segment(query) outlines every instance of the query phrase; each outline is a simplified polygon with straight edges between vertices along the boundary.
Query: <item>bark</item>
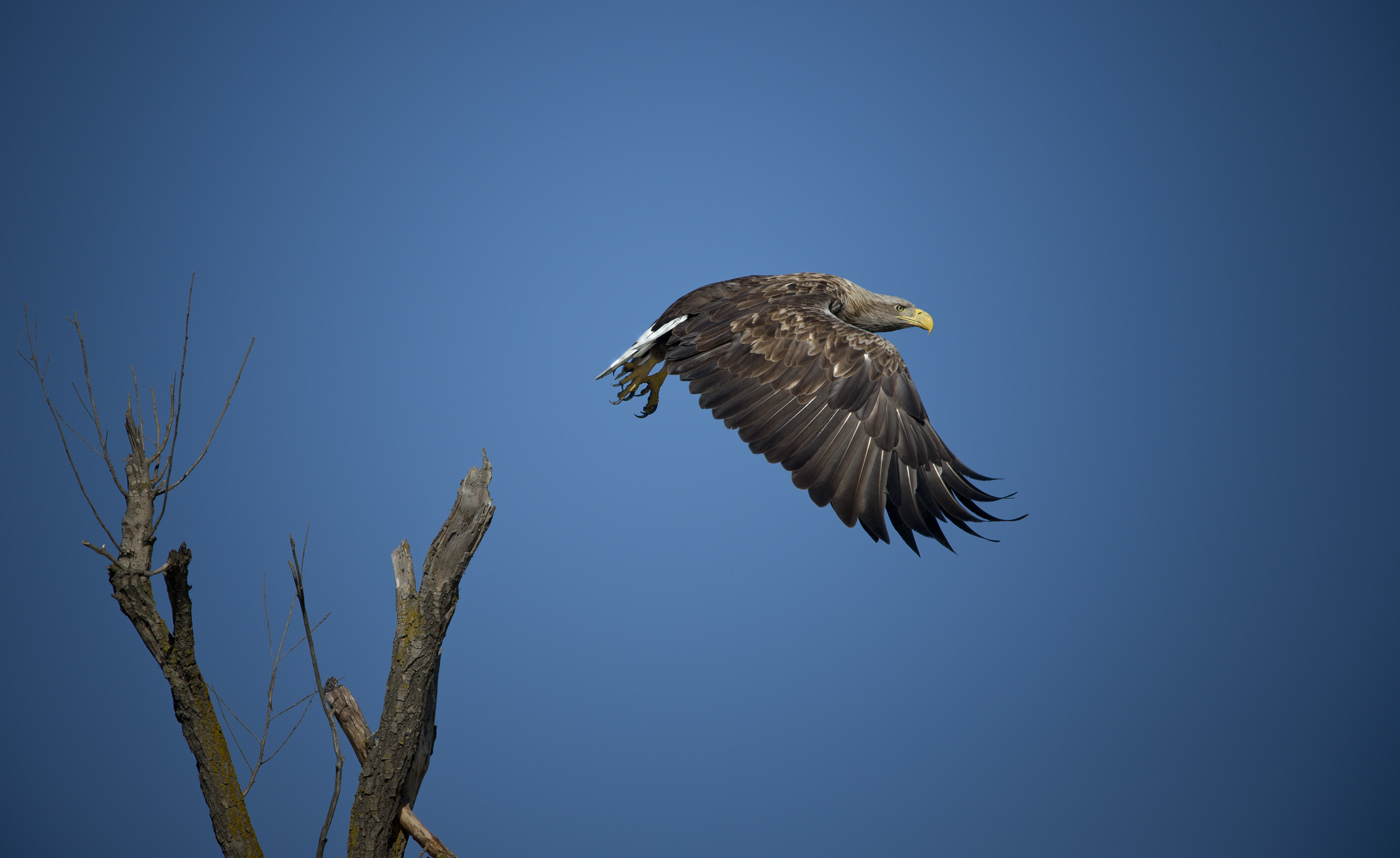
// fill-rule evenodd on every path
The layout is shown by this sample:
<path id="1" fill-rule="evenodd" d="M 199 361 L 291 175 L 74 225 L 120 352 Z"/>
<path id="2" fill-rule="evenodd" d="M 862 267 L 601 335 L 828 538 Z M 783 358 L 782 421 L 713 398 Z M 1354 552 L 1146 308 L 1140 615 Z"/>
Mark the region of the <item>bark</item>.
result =
<path id="1" fill-rule="evenodd" d="M 195 762 L 201 790 L 209 810 L 214 833 L 224 855 L 230 858 L 261 858 L 262 854 L 223 733 L 196 659 L 188 570 L 193 555 L 184 544 L 169 553 L 166 563 L 153 573 L 151 565 L 155 541 L 155 502 L 159 482 L 153 478 L 141 434 L 128 408 L 125 425 L 132 453 L 125 461 L 127 508 L 123 517 L 118 558 L 108 568 L 113 595 L 160 668 L 170 687 L 175 713 Z M 168 628 L 157 609 L 150 577 L 163 571 L 173 626 Z"/>
<path id="2" fill-rule="evenodd" d="M 366 761 L 369 748 L 373 740 L 366 721 L 357 702 L 347 688 L 330 677 L 325 686 L 326 698 L 362 766 Z M 405 802 L 399 806 L 397 821 L 401 829 L 419 843 L 432 858 L 456 858 L 455 854 L 440 841 L 413 812 L 409 803 Z"/>
<path id="3" fill-rule="evenodd" d="M 387 855 L 402 855 L 407 839 L 401 811 L 412 807 L 431 755 L 436 732 L 435 711 L 442 642 L 458 601 L 460 581 L 493 516 L 495 510 L 488 490 L 493 470 L 483 450 L 483 467 L 471 469 L 459 486 L 454 506 L 428 551 L 420 582 L 415 587 L 414 568 L 407 543 L 402 543 L 391 556 L 396 586 L 396 630 L 380 723 L 365 753 L 350 821 L 347 858 L 380 858 Z"/>

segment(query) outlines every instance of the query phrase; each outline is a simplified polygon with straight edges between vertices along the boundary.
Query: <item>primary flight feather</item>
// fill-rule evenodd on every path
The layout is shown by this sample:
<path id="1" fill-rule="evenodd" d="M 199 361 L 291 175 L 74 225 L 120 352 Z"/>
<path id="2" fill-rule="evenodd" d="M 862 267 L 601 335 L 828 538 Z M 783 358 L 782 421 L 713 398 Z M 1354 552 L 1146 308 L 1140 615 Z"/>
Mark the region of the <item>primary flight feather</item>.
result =
<path id="1" fill-rule="evenodd" d="M 1002 521 L 977 505 L 1003 499 L 977 489 L 969 480 L 989 480 L 957 460 L 931 426 L 922 401 L 896 348 L 878 333 L 916 326 L 932 332 L 932 317 L 904 299 L 870 292 L 842 278 L 816 272 L 770 276 L 749 276 L 703 286 L 675 301 L 646 332 L 597 378 L 616 372 L 620 403 L 646 392 L 642 418 L 656 410 L 663 381 L 672 374 L 687 382 L 701 405 L 741 436 L 753 452 L 783 466 L 819 507 L 829 504 L 848 528 L 859 524 L 872 539 L 890 542 L 885 518 L 910 548 L 918 553 L 914 532 L 933 538 L 951 550 L 940 520 L 978 537 L 969 522 Z"/>

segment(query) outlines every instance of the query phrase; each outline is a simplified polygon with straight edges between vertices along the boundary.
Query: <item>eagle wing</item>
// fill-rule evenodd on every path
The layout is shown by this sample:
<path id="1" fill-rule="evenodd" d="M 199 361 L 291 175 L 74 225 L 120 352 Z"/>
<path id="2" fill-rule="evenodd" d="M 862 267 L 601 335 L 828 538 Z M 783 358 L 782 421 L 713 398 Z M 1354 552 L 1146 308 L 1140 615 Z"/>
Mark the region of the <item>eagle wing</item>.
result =
<path id="1" fill-rule="evenodd" d="M 791 471 L 792 481 L 820 507 L 829 504 L 848 528 L 858 523 L 873 539 L 890 542 L 884 515 L 906 544 L 919 553 L 913 532 L 931 537 L 953 550 L 938 523 L 943 520 L 977 537 L 969 522 L 1002 520 L 981 510 L 977 504 L 1002 499 L 974 487 L 968 480 L 988 480 L 956 459 L 930 424 L 919 395 L 896 348 L 884 338 L 844 322 L 832 313 L 830 294 L 754 289 L 751 295 L 735 295 L 694 310 L 671 331 L 666 350 L 667 372 L 688 382 L 700 405 L 737 432 L 753 451 Z"/>

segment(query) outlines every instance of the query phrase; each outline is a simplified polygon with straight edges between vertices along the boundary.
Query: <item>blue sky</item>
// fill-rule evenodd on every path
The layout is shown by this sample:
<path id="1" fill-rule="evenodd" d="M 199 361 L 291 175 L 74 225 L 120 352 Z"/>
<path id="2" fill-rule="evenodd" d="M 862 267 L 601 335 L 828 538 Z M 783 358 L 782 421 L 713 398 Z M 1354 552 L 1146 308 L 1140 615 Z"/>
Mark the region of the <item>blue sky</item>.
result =
<path id="1" fill-rule="evenodd" d="M 82 319 L 102 413 L 115 424 L 135 369 L 144 385 L 166 385 L 178 363 L 185 288 L 196 273 L 183 452 L 211 427 L 250 338 L 258 341 L 209 457 L 172 499 L 156 550 L 190 544 L 199 653 L 206 677 L 245 719 L 259 716 L 267 679 L 263 586 L 276 623 L 289 602 L 286 537 L 310 529 L 307 582 L 323 672 L 341 677 L 375 719 L 394 625 L 389 551 L 406 538 L 420 563 L 462 476 L 486 448 L 495 466 L 496 520 L 468 573 L 444 655 L 436 752 L 417 809 L 458 855 L 1384 855 L 1398 848 L 1400 593 L 1394 550 L 1400 201 L 1397 12 L 1382 3 L 631 4 L 148 6 L 9 4 L 1 14 L 0 280 L 11 337 L 23 339 L 23 302 L 39 320 L 54 391 L 82 377 L 67 314 Z M 917 556 L 846 529 L 670 384 L 654 417 L 638 422 L 592 377 L 685 290 L 737 275 L 822 270 L 910 299 L 935 317 L 935 331 L 893 333 L 941 435 L 963 460 L 1019 494 L 995 510 L 1028 518 Z M 111 599 L 101 561 L 78 544 L 102 536 L 74 485 L 31 372 L 15 357 L 4 365 L 11 563 L 2 726 L 13 741 L 0 798 L 16 855 L 52 851 L 51 833 L 116 854 L 213 854 L 216 848 L 163 680 Z M 329 741 L 315 711 L 249 795 L 268 854 L 312 851 L 330 789 Z M 120 519 L 116 494 L 90 455 L 79 459 L 110 522 Z M 284 663 L 279 702 L 310 690 L 309 667 Z M 331 844 L 343 849 L 351 779 Z"/>

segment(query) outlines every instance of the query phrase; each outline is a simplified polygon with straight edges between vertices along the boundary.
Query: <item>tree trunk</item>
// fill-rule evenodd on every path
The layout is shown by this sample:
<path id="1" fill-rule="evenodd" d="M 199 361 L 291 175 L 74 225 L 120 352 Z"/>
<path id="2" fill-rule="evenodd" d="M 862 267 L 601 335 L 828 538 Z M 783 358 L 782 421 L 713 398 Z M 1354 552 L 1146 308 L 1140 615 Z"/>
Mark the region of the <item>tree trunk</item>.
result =
<path id="1" fill-rule="evenodd" d="M 200 786 L 207 804 L 216 840 L 227 858 L 261 858 L 262 854 L 243 796 L 236 771 L 206 685 L 196 661 L 188 570 L 192 554 L 184 544 L 169 553 L 165 566 L 153 573 L 151 563 L 155 540 L 154 529 L 157 482 L 152 479 L 141 433 L 128 409 L 125 423 L 132 454 L 125 460 L 127 508 L 122 521 L 122 536 L 118 559 L 107 567 L 113 595 L 169 682 L 175 713 L 196 765 Z M 159 571 L 164 573 L 174 631 L 168 628 L 157 610 L 150 578 Z"/>

